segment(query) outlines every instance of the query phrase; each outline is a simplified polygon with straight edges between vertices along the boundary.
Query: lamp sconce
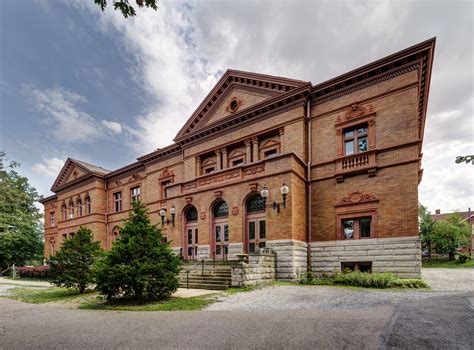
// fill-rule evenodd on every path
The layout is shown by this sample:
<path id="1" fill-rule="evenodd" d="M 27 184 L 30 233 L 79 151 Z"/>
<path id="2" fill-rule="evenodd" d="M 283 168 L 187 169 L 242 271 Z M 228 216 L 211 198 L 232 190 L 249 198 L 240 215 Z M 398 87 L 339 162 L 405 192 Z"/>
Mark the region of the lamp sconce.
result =
<path id="1" fill-rule="evenodd" d="M 269 195 L 269 191 L 267 186 L 265 184 L 261 192 L 261 196 L 263 200 L 264 206 L 265 207 L 270 207 L 278 213 L 280 212 L 280 206 L 282 206 L 285 210 L 286 206 L 286 202 L 287 196 L 289 192 L 289 188 L 285 182 L 284 182 L 280 188 L 280 192 L 282 197 L 282 202 L 276 202 L 275 200 L 270 204 L 266 205 Z"/>
<path id="2" fill-rule="evenodd" d="M 166 209 L 164 208 L 160 209 L 160 214 L 162 226 L 162 228 L 165 224 L 165 222 L 168 226 L 171 222 L 174 228 L 175 224 L 175 221 L 176 209 L 174 205 L 172 205 L 170 209 L 171 217 L 171 221 L 169 218 L 165 219 L 166 211 Z"/>

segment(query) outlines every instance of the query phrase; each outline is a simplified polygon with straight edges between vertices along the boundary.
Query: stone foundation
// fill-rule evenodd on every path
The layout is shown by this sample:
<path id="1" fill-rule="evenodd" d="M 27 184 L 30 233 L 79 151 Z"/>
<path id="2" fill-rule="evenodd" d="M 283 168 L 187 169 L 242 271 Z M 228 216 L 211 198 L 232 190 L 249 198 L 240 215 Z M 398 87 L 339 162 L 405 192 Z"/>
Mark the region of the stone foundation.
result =
<path id="1" fill-rule="evenodd" d="M 243 243 L 230 243 L 228 247 L 228 254 L 227 258 L 229 259 L 233 259 L 237 258 L 237 255 L 243 253 Z"/>
<path id="2" fill-rule="evenodd" d="M 331 273 L 335 271 L 341 271 L 341 262 L 372 262 L 372 272 L 392 272 L 404 278 L 421 278 L 421 244 L 418 236 L 411 237 L 381 238 L 337 241 L 317 242 L 312 242 L 312 270 L 316 273 Z"/>
<path id="3" fill-rule="evenodd" d="M 276 280 L 276 255 L 269 249 L 264 249 L 261 253 L 250 254 L 239 261 L 231 261 L 231 287 L 242 287 L 259 284 L 267 283 L 271 283 Z"/>
<path id="4" fill-rule="evenodd" d="M 275 240 L 273 241 L 266 241 L 266 247 L 271 248 L 276 255 L 277 263 L 277 280 L 297 281 L 307 270 L 307 246 L 306 242 L 294 240 Z"/>

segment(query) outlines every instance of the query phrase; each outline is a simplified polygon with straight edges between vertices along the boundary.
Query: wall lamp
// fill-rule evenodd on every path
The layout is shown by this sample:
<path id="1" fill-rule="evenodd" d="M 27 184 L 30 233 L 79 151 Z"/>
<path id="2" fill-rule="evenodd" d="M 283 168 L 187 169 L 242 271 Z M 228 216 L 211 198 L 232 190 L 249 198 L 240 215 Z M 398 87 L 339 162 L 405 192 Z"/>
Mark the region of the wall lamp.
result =
<path id="1" fill-rule="evenodd" d="M 285 182 L 284 182 L 280 188 L 280 192 L 282 197 L 282 201 L 283 202 L 279 203 L 274 200 L 271 204 L 267 205 L 266 203 L 268 199 L 269 195 L 269 191 L 267 186 L 265 184 L 261 192 L 261 196 L 263 200 L 264 207 L 270 207 L 277 211 L 279 214 L 281 205 L 284 208 L 286 208 L 286 202 L 287 196 L 289 192 L 289 188 Z"/>
<path id="2" fill-rule="evenodd" d="M 164 208 L 162 208 L 159 213 L 161 218 L 162 226 L 164 226 L 165 222 L 168 226 L 171 222 L 172 223 L 174 228 L 175 224 L 175 221 L 176 209 L 174 205 L 172 205 L 170 209 L 171 217 L 171 221 L 170 219 L 166 219 L 165 221 L 166 209 Z"/>

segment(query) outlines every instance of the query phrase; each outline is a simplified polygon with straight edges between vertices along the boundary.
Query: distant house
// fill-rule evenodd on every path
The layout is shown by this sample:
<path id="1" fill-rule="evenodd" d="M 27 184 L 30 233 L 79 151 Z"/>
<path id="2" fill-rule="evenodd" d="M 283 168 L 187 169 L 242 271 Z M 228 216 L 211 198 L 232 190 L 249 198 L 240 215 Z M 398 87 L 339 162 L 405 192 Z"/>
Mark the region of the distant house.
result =
<path id="1" fill-rule="evenodd" d="M 471 224 L 471 240 L 472 241 L 471 248 L 474 247 L 474 211 L 468 212 L 459 212 L 443 213 L 442 214 L 440 209 L 436 209 L 435 214 L 431 215 L 432 219 L 435 221 L 441 221 L 446 220 L 449 216 L 450 215 L 455 213 L 459 215 L 463 220 Z M 462 251 L 468 253 L 470 247 L 466 247 L 462 249 Z"/>

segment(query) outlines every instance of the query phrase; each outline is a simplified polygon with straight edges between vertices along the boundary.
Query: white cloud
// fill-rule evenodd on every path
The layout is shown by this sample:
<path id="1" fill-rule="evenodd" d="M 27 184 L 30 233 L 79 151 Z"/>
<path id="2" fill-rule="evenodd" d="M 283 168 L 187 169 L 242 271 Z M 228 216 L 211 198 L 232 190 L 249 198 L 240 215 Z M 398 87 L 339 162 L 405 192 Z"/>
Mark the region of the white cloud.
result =
<path id="1" fill-rule="evenodd" d="M 122 133 L 122 126 L 120 123 L 112 121 L 102 120 L 101 122 L 102 126 L 116 134 L 118 134 Z"/>
<path id="2" fill-rule="evenodd" d="M 55 157 L 49 158 L 43 157 L 43 162 L 41 163 L 37 163 L 32 166 L 32 170 L 37 173 L 48 177 L 54 177 L 58 176 L 59 173 L 63 166 L 65 162 L 64 160 Z"/>
<path id="3" fill-rule="evenodd" d="M 86 102 L 86 99 L 82 96 L 59 87 L 43 90 L 37 89 L 29 89 L 30 96 L 35 108 L 46 116 L 47 120 L 52 127 L 52 133 L 57 140 L 65 142 L 88 142 L 100 135 L 100 129 L 98 129 L 94 118 L 78 109 L 77 104 Z"/>

